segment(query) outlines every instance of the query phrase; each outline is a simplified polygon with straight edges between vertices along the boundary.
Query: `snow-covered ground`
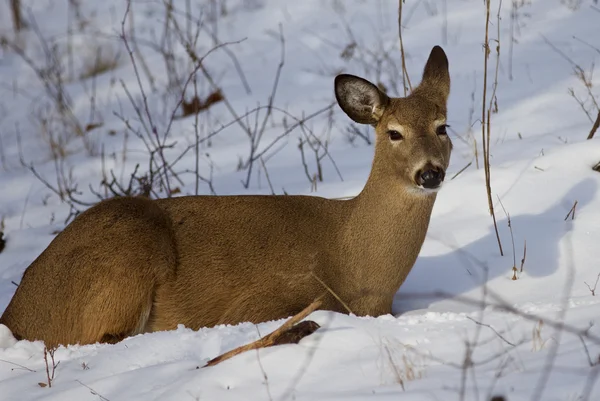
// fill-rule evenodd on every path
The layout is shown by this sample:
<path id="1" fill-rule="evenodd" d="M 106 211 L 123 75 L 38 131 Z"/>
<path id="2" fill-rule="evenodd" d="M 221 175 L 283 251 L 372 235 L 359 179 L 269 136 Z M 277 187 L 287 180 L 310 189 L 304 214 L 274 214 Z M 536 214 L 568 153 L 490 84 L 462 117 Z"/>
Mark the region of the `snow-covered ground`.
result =
<path id="1" fill-rule="evenodd" d="M 585 140 L 592 125 L 582 106 L 595 118 L 597 111 L 577 71 L 582 71 L 592 94 L 600 101 L 599 82 L 592 70 L 600 55 L 599 10 L 596 0 L 504 0 L 497 25 L 498 2 L 492 2 L 490 33 L 492 50 L 489 66 L 487 103 L 491 97 L 496 58 L 495 40 L 501 31 L 496 113 L 492 114 L 491 172 L 493 194 L 504 256 L 500 256 L 486 197 L 483 168 L 476 167 L 472 142 L 475 137 L 481 165 L 481 116 L 485 6 L 478 0 L 406 1 L 403 12 L 407 69 L 414 85 L 433 44 L 442 44 L 449 58 L 452 86 L 448 109 L 454 150 L 446 184 L 437 199 L 427 239 L 417 263 L 396 297 L 394 316 L 363 318 L 319 311 L 309 316 L 323 327 L 299 343 L 245 353 L 214 367 L 201 368 L 209 359 L 276 329 L 281 322 L 162 332 L 135 336 L 115 345 L 72 346 L 56 350 L 53 388 L 38 385 L 47 380 L 42 343 L 22 341 L 0 350 L 0 400 L 280 400 L 395 399 L 425 400 L 487 400 L 498 394 L 509 400 L 600 400 L 600 328 L 595 322 L 600 313 L 600 296 L 592 292 L 600 272 L 600 174 L 590 168 L 600 161 L 600 138 Z M 58 171 L 73 179 L 84 202 L 98 200 L 88 187 L 98 188 L 103 170 L 126 180 L 138 162 L 145 173 L 149 161 L 143 142 L 126 129 L 126 120 L 136 131 L 141 125 L 124 87 L 138 105 L 144 104 L 134 69 L 119 37 L 126 1 L 80 2 L 79 10 L 68 1 L 23 0 L 28 29 L 14 38 L 7 1 L 0 4 L 0 35 L 24 49 L 29 60 L 46 69 L 53 53 L 64 69 L 64 85 L 73 115 L 82 124 L 101 124 L 81 138 L 65 132 L 38 76 L 10 45 L 0 48 L 0 216 L 7 246 L 0 254 L 0 312 L 7 306 L 24 271 L 64 225 L 70 207 L 20 163 L 20 156 L 54 187 Z M 396 1 L 238 0 L 177 2 L 173 14 L 183 32 L 190 33 L 196 54 L 205 55 L 216 43 L 235 42 L 208 55 L 203 64 L 238 116 L 269 100 L 281 55 L 280 28 L 284 38 L 285 59 L 273 104 L 279 108 L 268 121 L 257 152 L 266 148 L 298 119 L 321 110 L 333 102 L 333 76 L 343 70 L 384 84 L 392 94 L 402 94 Z M 337 197 L 357 195 L 367 177 L 374 148 L 361 138 L 348 139 L 348 119 L 337 106 L 306 121 L 306 132 L 297 127 L 270 147 L 263 157 L 274 192 Z M 178 98 L 171 78 L 185 79 L 192 66 L 176 35 L 163 40 L 166 10 L 162 1 L 135 1 L 130 12 L 134 21 L 139 74 L 159 135 L 163 135 Z M 248 171 L 237 167 L 251 152 L 249 138 L 237 123 L 227 126 L 199 149 L 199 174 L 210 177 L 216 194 L 271 193 L 261 161 L 255 161 L 248 188 L 242 185 Z M 329 156 L 322 157 L 323 179 L 312 192 L 297 145 L 300 138 L 313 135 L 328 143 Z M 195 141 L 194 117 L 173 120 L 165 156 L 172 160 Z M 234 120 L 227 104 L 220 102 L 198 116 L 198 136 L 207 135 Z M 181 176 L 170 183 L 184 194 L 195 194 L 195 151 L 190 151 L 174 168 Z M 117 62 L 117 67 L 92 78 L 80 79 L 99 54 Z M 168 67 L 157 50 L 163 45 L 174 50 L 174 64 Z M 66 154 L 59 163 L 52 162 L 51 137 Z M 196 85 L 201 98 L 212 91 L 201 72 Z M 305 146 L 309 176 L 318 171 L 312 150 Z M 520 268 L 526 242 L 524 269 L 513 281 L 513 264 Z M 210 186 L 200 180 L 197 193 L 210 194 Z M 204 23 L 195 40 L 195 17 Z M 132 19 L 128 17 L 124 30 L 130 36 Z M 251 113 L 246 124 L 254 127 L 256 115 Z M 576 201 L 575 217 L 565 219 Z M 195 92 L 190 83 L 187 98 Z"/>

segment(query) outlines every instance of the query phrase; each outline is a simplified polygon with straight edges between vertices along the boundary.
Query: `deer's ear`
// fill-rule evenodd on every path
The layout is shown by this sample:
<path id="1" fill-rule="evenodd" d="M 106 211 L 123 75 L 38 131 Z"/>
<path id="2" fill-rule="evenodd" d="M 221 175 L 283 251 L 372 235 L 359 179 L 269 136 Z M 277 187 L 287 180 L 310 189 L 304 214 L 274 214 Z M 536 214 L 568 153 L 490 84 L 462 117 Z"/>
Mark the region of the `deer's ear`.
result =
<path id="1" fill-rule="evenodd" d="M 432 49 L 427 62 L 424 68 L 422 81 L 419 87 L 440 99 L 444 103 L 446 103 L 450 90 L 450 84 L 449 65 L 447 57 L 443 49 L 439 46 L 434 46 Z"/>
<path id="2" fill-rule="evenodd" d="M 372 83 L 362 78 L 347 74 L 336 75 L 335 82 L 334 81 L 336 99 L 342 110 L 353 120 L 358 123 L 365 124 L 376 124 L 389 102 L 389 98 Z"/>

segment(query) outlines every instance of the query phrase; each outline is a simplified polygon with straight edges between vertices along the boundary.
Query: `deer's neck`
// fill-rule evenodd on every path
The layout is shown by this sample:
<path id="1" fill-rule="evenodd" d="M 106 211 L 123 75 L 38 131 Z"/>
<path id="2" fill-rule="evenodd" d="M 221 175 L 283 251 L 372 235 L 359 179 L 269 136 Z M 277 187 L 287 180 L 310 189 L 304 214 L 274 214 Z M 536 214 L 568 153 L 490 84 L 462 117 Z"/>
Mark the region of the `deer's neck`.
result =
<path id="1" fill-rule="evenodd" d="M 386 297 L 393 296 L 404 280 L 415 262 L 424 241 L 435 199 L 435 194 L 429 195 L 420 194 L 409 189 L 396 180 L 374 166 L 370 176 L 362 192 L 354 199 L 350 201 L 349 214 L 344 231 L 344 249 L 347 268 L 354 270 L 346 277 L 352 277 L 353 282 L 352 286 L 355 290 L 372 291 L 379 293 Z"/>

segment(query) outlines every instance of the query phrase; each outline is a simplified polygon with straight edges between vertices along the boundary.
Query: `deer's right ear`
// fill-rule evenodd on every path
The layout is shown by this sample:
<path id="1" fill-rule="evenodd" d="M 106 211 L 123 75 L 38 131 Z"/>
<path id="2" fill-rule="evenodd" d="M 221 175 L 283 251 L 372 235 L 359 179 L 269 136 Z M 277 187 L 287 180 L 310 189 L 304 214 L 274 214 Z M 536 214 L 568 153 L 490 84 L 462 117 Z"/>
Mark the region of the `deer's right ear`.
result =
<path id="1" fill-rule="evenodd" d="M 358 123 L 365 124 L 376 124 L 389 102 L 389 98 L 374 85 L 370 82 L 362 78 L 347 74 L 336 75 L 335 82 L 335 93 L 337 101 L 342 110 L 353 120 Z"/>

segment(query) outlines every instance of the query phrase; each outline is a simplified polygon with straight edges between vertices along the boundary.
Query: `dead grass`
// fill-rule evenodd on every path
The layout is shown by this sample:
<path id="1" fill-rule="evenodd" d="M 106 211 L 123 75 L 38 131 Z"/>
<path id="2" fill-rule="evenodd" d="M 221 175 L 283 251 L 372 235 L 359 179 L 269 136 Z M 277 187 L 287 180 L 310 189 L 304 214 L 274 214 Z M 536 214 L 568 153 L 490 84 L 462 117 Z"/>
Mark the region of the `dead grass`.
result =
<path id="1" fill-rule="evenodd" d="M 482 141 L 485 181 L 489 212 L 492 218 L 499 251 L 502 257 L 504 253 L 498 230 L 492 197 L 491 179 L 490 158 L 491 124 L 491 116 L 493 112 L 497 114 L 498 108 L 496 94 L 498 83 L 498 77 L 500 53 L 500 20 L 501 2 L 499 5 L 497 17 L 497 21 L 496 58 L 495 70 L 492 93 L 489 100 L 489 105 L 486 104 L 487 98 L 488 70 L 488 63 L 491 52 L 489 33 L 491 0 L 486 0 L 485 5 L 486 9 L 485 16 L 484 67 L 483 88 L 481 124 L 482 128 Z"/>
<path id="2" fill-rule="evenodd" d="M 593 81 L 595 66 L 593 62 L 588 68 L 584 68 L 546 38 L 542 37 L 548 46 L 562 58 L 569 63 L 573 71 L 573 74 L 581 84 L 581 88 L 568 87 L 568 94 L 574 99 L 586 116 L 592 125 L 591 129 L 587 137 L 588 140 L 593 138 L 600 125 L 600 103 L 596 94 Z M 597 48 L 593 49 L 600 52 Z"/>
<path id="3" fill-rule="evenodd" d="M 95 50 L 88 57 L 84 58 L 79 77 L 80 80 L 85 80 L 90 78 L 99 76 L 108 72 L 116 70 L 122 63 L 120 58 L 120 54 L 115 52 L 111 46 L 103 46 L 99 44 L 95 46 Z"/>
<path id="4" fill-rule="evenodd" d="M 395 382 L 400 385 L 404 392 L 409 382 L 421 379 L 425 374 L 425 357 L 416 351 L 413 347 L 406 345 L 395 339 L 382 339 L 382 349 L 384 358 L 389 370 L 393 377 Z"/>
<path id="5" fill-rule="evenodd" d="M 538 352 L 544 348 L 548 340 L 547 337 L 545 340 L 542 334 L 542 330 L 544 326 L 544 320 L 539 320 L 535 325 L 532 331 L 532 352 Z"/>

